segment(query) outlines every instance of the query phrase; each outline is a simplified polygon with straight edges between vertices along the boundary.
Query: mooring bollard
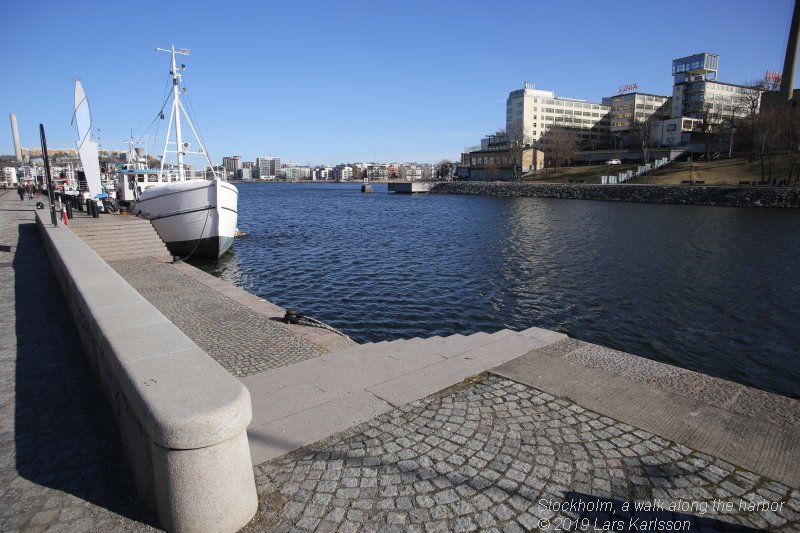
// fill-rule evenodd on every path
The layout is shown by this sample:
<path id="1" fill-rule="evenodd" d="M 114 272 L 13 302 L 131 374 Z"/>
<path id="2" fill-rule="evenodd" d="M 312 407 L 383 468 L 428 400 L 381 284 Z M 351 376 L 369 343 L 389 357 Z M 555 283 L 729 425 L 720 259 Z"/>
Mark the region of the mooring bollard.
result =
<path id="1" fill-rule="evenodd" d="M 67 218 L 71 220 L 73 219 L 73 206 L 74 200 L 71 199 L 70 201 L 66 203 L 66 206 Z"/>
<path id="2" fill-rule="evenodd" d="M 96 200 L 92 199 L 91 198 L 92 214 L 93 218 L 100 218 L 99 210 L 97 204 Z"/>

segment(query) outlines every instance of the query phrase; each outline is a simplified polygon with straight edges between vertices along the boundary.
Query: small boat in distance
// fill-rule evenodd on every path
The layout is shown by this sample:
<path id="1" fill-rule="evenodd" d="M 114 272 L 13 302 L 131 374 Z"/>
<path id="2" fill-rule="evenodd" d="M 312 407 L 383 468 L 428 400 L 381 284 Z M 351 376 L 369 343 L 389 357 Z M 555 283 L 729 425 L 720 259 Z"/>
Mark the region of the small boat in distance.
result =
<path id="1" fill-rule="evenodd" d="M 182 75 L 185 65 L 177 66 L 175 54 L 189 55 L 189 49 L 176 50 L 174 44 L 170 50 L 157 48 L 157 50 L 171 53 L 172 104 L 160 168 L 156 170 L 147 169 L 145 165 L 136 165 L 119 173 L 118 197 L 134 196 L 129 213 L 150 220 L 152 224 L 173 255 L 183 258 L 216 258 L 225 253 L 231 246 L 235 235 L 238 216 L 238 190 L 216 173 L 206 150 L 180 100 Z M 203 155 L 207 168 L 200 171 L 193 170 L 184 163 L 184 157 L 188 154 Z M 183 140 L 181 126 L 182 117 L 186 120 L 198 144 L 198 151 L 191 151 L 191 144 Z M 167 154 L 176 154 L 177 164 L 167 164 Z M 170 135 L 174 124 L 175 140 L 170 143 Z"/>

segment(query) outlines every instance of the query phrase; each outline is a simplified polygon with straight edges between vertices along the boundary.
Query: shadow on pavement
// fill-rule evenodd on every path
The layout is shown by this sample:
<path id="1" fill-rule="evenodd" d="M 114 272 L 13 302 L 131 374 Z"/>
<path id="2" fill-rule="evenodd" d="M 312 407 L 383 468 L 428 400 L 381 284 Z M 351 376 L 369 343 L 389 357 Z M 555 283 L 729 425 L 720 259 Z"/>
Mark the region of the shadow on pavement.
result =
<path id="1" fill-rule="evenodd" d="M 109 408 L 83 354 L 74 323 L 65 307 L 63 296 L 52 272 L 35 224 L 29 223 L 19 225 L 19 242 L 14 260 L 17 352 L 16 373 L 15 419 L 16 467 L 20 476 L 37 484 L 68 493 L 127 518 L 157 527 L 157 520 L 136 497 L 132 476 L 124 465 L 118 431 Z"/>

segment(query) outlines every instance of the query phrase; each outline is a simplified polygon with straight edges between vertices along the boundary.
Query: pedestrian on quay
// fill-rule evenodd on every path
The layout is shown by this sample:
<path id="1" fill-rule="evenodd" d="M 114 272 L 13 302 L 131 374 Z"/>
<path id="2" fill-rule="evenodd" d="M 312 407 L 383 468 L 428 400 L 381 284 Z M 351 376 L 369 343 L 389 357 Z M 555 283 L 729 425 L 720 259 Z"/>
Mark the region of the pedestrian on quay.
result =
<path id="1" fill-rule="evenodd" d="M 20 201 L 24 201 L 24 197 L 26 192 L 26 190 L 23 184 L 20 184 L 18 187 L 17 191 L 20 197 Z"/>
<path id="2" fill-rule="evenodd" d="M 32 182 L 31 184 L 30 182 L 27 186 L 28 199 L 33 199 L 34 195 L 34 190 Z"/>

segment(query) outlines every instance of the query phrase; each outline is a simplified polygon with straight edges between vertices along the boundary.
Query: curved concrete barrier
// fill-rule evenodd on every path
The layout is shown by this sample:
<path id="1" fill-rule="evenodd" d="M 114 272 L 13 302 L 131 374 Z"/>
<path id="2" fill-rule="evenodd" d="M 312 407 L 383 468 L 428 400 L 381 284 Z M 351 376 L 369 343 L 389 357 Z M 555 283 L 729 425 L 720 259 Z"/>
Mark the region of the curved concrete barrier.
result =
<path id="1" fill-rule="evenodd" d="M 236 531 L 246 524 L 256 512 L 258 503 L 246 431 L 252 415 L 249 391 L 148 302 L 78 237 L 64 226 L 54 227 L 37 213 L 37 222 L 54 272 L 59 281 L 78 329 L 84 350 L 113 409 L 121 434 L 126 458 L 133 473 L 138 492 L 147 505 L 157 513 L 163 527 L 170 531 Z"/>

